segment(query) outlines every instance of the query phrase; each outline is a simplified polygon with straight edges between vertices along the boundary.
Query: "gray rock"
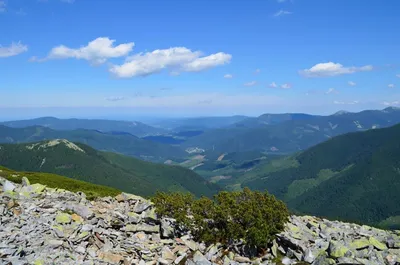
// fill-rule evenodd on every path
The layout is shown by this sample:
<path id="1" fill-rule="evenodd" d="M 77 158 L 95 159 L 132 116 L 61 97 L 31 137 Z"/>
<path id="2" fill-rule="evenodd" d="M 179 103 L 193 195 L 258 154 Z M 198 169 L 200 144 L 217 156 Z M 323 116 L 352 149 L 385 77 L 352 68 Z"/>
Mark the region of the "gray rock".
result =
<path id="1" fill-rule="evenodd" d="M 84 205 L 78 204 L 66 204 L 65 209 L 68 210 L 75 212 L 77 214 L 82 217 L 86 219 L 88 219 L 93 216 L 93 211 L 88 207 Z"/>
<path id="2" fill-rule="evenodd" d="M 143 201 L 138 201 L 133 210 L 134 210 L 135 213 L 140 213 L 144 211 L 150 207 L 152 205 L 151 202 L 145 200 Z"/>
<path id="3" fill-rule="evenodd" d="M 15 190 L 16 188 L 16 186 L 11 182 L 7 180 L 5 180 L 3 184 L 3 191 L 6 192 L 11 192 Z"/>
<path id="4" fill-rule="evenodd" d="M 212 265 L 212 263 L 206 259 L 204 255 L 199 251 L 196 251 L 193 256 L 193 262 L 197 265 Z"/>
<path id="5" fill-rule="evenodd" d="M 130 232 L 138 232 L 155 233 L 159 233 L 160 231 L 160 227 L 157 225 L 142 224 L 139 224 L 135 225 L 126 225 L 125 227 L 125 231 Z"/>
<path id="6" fill-rule="evenodd" d="M 312 252 L 311 249 L 307 249 L 304 253 L 302 259 L 307 262 L 309 263 L 313 263 L 316 258 Z"/>
<path id="7" fill-rule="evenodd" d="M 162 218 L 161 221 L 161 234 L 163 238 L 173 238 L 174 236 L 174 228 L 175 220 L 171 218 Z"/>
<path id="8" fill-rule="evenodd" d="M 62 245 L 63 243 L 63 241 L 61 240 L 56 240 L 52 239 L 52 240 L 47 241 L 46 245 L 52 247 L 52 248 L 56 248 Z"/>

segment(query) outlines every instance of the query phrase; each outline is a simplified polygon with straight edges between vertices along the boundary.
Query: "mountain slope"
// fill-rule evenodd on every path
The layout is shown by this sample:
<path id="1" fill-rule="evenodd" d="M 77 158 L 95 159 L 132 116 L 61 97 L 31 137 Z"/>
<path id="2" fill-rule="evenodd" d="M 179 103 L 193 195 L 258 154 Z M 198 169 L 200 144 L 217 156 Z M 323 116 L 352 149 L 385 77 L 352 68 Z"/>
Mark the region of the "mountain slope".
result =
<path id="1" fill-rule="evenodd" d="M 167 158 L 182 157 L 188 155 L 182 149 L 172 146 L 142 139 L 128 133 L 107 133 L 91 130 L 69 130 L 65 131 L 55 130 L 45 127 L 36 126 L 21 128 L 13 128 L 1 125 L 0 126 L 0 143 L 20 143 L 45 140 L 56 139 L 60 138 L 75 142 L 86 144 L 98 150 L 111 151 L 152 161 L 157 161 L 164 162 Z"/>
<path id="2" fill-rule="evenodd" d="M 198 175 L 192 171 L 181 167 L 156 164 L 117 154 L 101 152 L 83 144 L 70 142 L 66 140 L 53 140 L 26 144 L 4 144 L 0 145 L 0 165 L 16 170 L 23 171 L 29 171 L 53 173 L 97 184 L 113 187 L 124 191 L 147 196 L 153 194 L 158 190 L 171 191 L 179 191 L 190 192 L 198 196 L 203 195 L 210 196 L 217 190 L 216 186 L 208 183 Z"/>
<path id="3" fill-rule="evenodd" d="M 0 178 L 2 177 L 16 183 L 21 183 L 23 177 L 28 177 L 30 184 L 41 184 L 46 186 L 52 188 L 62 189 L 74 192 L 84 192 L 88 199 L 93 199 L 99 197 L 111 196 L 115 196 L 121 193 L 119 190 L 109 187 L 94 184 L 69 178 L 54 174 L 38 172 L 20 172 L 8 169 L 0 166 Z"/>
<path id="4" fill-rule="evenodd" d="M 110 120 L 92 119 L 60 119 L 52 117 L 43 117 L 34 119 L 3 122 L 1 124 L 10 127 L 19 128 L 33 126 L 42 126 L 57 130 L 74 130 L 79 129 L 96 130 L 104 132 L 109 132 L 113 131 L 120 132 L 127 132 L 134 135 L 139 137 L 161 133 L 166 132 L 162 129 L 153 127 L 140 122 Z"/>
<path id="5" fill-rule="evenodd" d="M 387 108 L 383 110 L 370 110 L 357 113 L 345 113 L 341 112 L 328 116 L 301 116 L 273 124 L 261 124 L 256 122 L 258 126 L 239 126 L 240 124 L 235 128 L 226 128 L 210 130 L 198 136 L 192 137 L 182 144 L 185 148 L 192 147 L 197 147 L 208 150 L 211 149 L 221 152 L 239 152 L 255 150 L 263 150 L 268 152 L 285 153 L 290 153 L 306 149 L 335 136 L 350 132 L 363 131 L 370 129 L 392 126 L 400 122 L 400 110 L 393 108 Z"/>
<path id="6" fill-rule="evenodd" d="M 350 133 L 333 138 L 292 157 L 293 162 L 291 167 L 273 172 L 261 172 L 254 178 L 242 184 L 253 189 L 266 189 L 280 198 L 285 200 L 291 208 L 301 212 L 314 214 L 331 218 L 365 222 L 372 224 L 377 224 L 391 217 L 400 216 L 400 208 L 398 204 L 400 200 L 400 124 L 389 128 L 372 130 L 364 132 Z"/>

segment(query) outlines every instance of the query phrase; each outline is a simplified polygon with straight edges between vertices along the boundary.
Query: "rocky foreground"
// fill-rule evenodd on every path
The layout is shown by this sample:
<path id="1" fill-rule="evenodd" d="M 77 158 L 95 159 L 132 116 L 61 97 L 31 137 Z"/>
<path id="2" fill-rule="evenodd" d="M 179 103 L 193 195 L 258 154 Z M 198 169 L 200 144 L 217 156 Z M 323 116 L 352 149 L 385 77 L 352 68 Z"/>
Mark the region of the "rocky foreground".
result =
<path id="1" fill-rule="evenodd" d="M 284 232 L 280 233 L 263 255 L 255 258 L 248 258 L 239 243 L 228 248 L 218 244 L 209 246 L 193 241 L 189 234 L 177 236 L 172 219 L 158 219 L 151 202 L 140 197 L 124 193 L 114 198 L 108 197 L 89 202 L 83 193 L 74 193 L 59 189 L 51 189 L 39 184 L 30 185 L 28 180 L 24 178 L 21 186 L 0 178 L 0 253 L 0 264 L 33 264 L 37 265 L 52 264 L 137 264 L 141 265 L 158 264 L 186 264 L 191 265 L 232 264 L 312 264 L 316 265 L 335 264 L 400 264 L 400 231 L 385 231 L 366 226 L 338 222 L 307 216 L 292 216 Z"/>

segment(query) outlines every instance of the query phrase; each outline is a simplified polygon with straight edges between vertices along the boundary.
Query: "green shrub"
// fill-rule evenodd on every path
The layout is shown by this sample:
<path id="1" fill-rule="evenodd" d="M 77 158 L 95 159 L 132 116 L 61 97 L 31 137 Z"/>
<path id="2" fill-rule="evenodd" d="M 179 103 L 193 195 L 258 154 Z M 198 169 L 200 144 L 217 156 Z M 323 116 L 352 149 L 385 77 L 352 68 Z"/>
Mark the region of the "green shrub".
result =
<path id="1" fill-rule="evenodd" d="M 213 200 L 205 197 L 195 200 L 190 194 L 174 193 L 157 193 L 152 200 L 155 203 L 157 214 L 163 217 L 171 217 L 176 219 L 178 225 L 182 225 L 191 231 L 196 240 L 204 241 L 208 243 L 219 242 L 228 244 L 240 239 L 244 240 L 247 246 L 261 248 L 265 246 L 273 240 L 276 234 L 283 230 L 284 226 L 288 219 L 289 213 L 287 208 L 283 202 L 278 200 L 272 195 L 255 191 L 246 188 L 242 191 L 229 192 L 223 191 L 216 195 Z"/>

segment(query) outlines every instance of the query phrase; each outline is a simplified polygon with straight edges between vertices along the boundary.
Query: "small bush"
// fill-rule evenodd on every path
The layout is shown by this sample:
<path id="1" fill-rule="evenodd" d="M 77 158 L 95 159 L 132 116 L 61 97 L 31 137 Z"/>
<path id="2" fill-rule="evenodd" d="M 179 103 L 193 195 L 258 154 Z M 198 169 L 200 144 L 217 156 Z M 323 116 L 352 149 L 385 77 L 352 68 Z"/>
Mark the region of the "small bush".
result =
<path id="1" fill-rule="evenodd" d="M 283 230 L 284 226 L 288 219 L 289 213 L 287 208 L 283 202 L 278 200 L 272 195 L 255 191 L 246 188 L 242 191 L 229 192 L 224 191 L 215 196 L 213 201 L 205 196 L 196 200 L 190 194 L 174 193 L 157 193 L 152 200 L 155 203 L 157 214 L 163 217 L 171 217 L 177 220 L 178 225 L 182 225 L 191 231 L 194 237 L 198 240 L 204 241 L 208 243 L 219 242 L 226 244 L 239 240 L 244 240 L 246 245 L 250 247 L 257 247 L 261 248 L 265 246 L 273 240 L 276 234 Z"/>

